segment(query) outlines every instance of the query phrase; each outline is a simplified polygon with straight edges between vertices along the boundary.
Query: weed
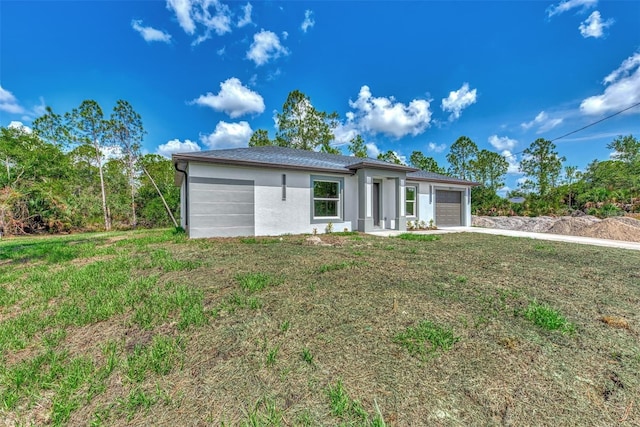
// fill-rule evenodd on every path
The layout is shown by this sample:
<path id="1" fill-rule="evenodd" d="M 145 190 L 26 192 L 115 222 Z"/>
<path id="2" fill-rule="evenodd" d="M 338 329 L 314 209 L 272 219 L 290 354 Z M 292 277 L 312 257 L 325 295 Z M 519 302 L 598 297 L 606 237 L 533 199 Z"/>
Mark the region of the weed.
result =
<path id="1" fill-rule="evenodd" d="M 261 273 L 251 273 L 249 274 L 237 275 L 236 280 L 240 285 L 242 289 L 252 293 L 260 291 L 276 283 L 275 279 L 271 276 L 267 274 Z"/>
<path id="2" fill-rule="evenodd" d="M 126 411 L 128 415 L 128 420 L 132 419 L 134 414 L 140 409 L 144 409 L 148 410 L 151 406 L 155 404 L 158 398 L 150 395 L 138 386 L 131 391 L 127 397 L 126 401 L 124 402 Z"/>
<path id="3" fill-rule="evenodd" d="M 246 420 L 241 423 L 241 427 L 267 427 L 265 426 L 277 427 L 283 425 L 283 415 L 282 411 L 278 409 L 273 399 L 263 398 L 256 403 L 254 407 L 246 416 Z"/>
<path id="4" fill-rule="evenodd" d="M 403 332 L 394 337 L 394 341 L 407 349 L 411 355 L 423 356 L 426 354 L 436 353 L 439 349 L 445 351 L 450 349 L 460 338 L 454 335 L 452 329 L 439 326 L 427 320 L 421 322 L 415 327 L 409 327 Z M 425 347 L 427 343 L 430 344 L 429 348 Z"/>
<path id="5" fill-rule="evenodd" d="M 278 346 L 271 348 L 268 352 L 266 358 L 266 366 L 272 366 L 276 363 L 279 350 L 279 346 Z"/>
<path id="6" fill-rule="evenodd" d="M 466 276 L 458 276 L 455 278 L 455 282 L 458 284 L 463 284 L 467 283 L 468 279 Z"/>
<path id="7" fill-rule="evenodd" d="M 302 351 L 302 360 L 311 365 L 313 365 L 313 363 L 314 357 L 309 349 L 305 347 Z"/>
<path id="8" fill-rule="evenodd" d="M 280 325 L 280 331 L 284 333 L 288 331 L 289 330 L 291 325 L 289 320 L 284 320 Z"/>
<path id="9" fill-rule="evenodd" d="M 525 318 L 542 328 L 551 331 L 558 330 L 563 333 L 571 333 L 575 332 L 575 325 L 567 321 L 567 319 L 556 310 L 546 304 L 541 304 L 534 300 L 529 303 L 523 314 Z"/>
<path id="10" fill-rule="evenodd" d="M 326 391 L 330 401 L 330 405 L 332 414 L 342 419 L 355 419 L 361 424 L 367 423 L 368 415 L 359 401 L 351 399 L 345 389 L 341 380 L 338 380 L 335 385 L 329 385 Z"/>
<path id="11" fill-rule="evenodd" d="M 440 235 L 430 234 L 420 234 L 408 233 L 404 233 L 399 235 L 396 237 L 403 240 L 416 241 L 436 241 L 441 239 Z"/>

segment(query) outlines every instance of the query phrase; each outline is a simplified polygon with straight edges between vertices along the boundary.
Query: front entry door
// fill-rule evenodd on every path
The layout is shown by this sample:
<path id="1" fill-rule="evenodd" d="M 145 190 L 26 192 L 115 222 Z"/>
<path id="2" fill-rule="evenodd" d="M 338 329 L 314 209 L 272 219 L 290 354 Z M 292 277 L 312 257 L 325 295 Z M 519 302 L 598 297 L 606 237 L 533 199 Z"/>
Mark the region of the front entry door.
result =
<path id="1" fill-rule="evenodd" d="M 373 206 L 373 225 L 376 227 L 380 227 L 380 183 L 374 181 L 373 186 L 372 202 Z"/>

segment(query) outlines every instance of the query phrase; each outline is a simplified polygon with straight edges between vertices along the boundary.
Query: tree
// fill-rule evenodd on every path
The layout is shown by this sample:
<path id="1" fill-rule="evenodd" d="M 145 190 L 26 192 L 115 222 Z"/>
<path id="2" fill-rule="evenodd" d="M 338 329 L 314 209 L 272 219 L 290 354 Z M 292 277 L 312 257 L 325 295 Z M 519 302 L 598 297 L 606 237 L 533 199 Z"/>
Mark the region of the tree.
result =
<path id="1" fill-rule="evenodd" d="M 404 164 L 397 155 L 394 151 L 389 150 L 385 153 L 382 153 L 378 154 L 377 159 L 380 160 L 387 162 L 392 163 L 399 165 L 403 165 Z"/>
<path id="2" fill-rule="evenodd" d="M 153 154 L 147 154 L 140 158 L 139 163 L 144 173 L 140 180 L 141 185 L 137 194 L 138 205 L 142 219 L 147 226 L 163 226 L 169 224 L 166 213 L 171 220 L 171 223 L 177 228 L 178 224 L 175 218 L 178 212 L 180 191 L 178 187 L 174 185 L 174 173 L 173 163 L 169 160 L 161 156 Z M 160 200 L 155 196 L 158 195 Z"/>
<path id="3" fill-rule="evenodd" d="M 554 188 L 559 178 L 565 158 L 558 156 L 555 145 L 551 141 L 541 138 L 537 138 L 523 153 L 523 158 L 520 164 L 521 171 L 528 177 L 522 188 L 538 192 L 539 196 L 545 197 L 548 194 L 550 189 Z"/>
<path id="4" fill-rule="evenodd" d="M 62 146 L 69 142 L 70 137 L 68 126 L 64 122 L 63 117 L 55 113 L 51 107 L 47 106 L 44 115 L 35 119 L 33 122 L 33 129 L 36 135 L 44 141 L 55 145 Z"/>
<path id="5" fill-rule="evenodd" d="M 95 164 L 99 171 L 102 203 L 102 208 L 104 219 L 104 225 L 106 230 L 111 230 L 111 222 L 107 202 L 106 192 L 103 168 L 104 158 L 103 151 L 108 145 L 108 123 L 104 118 L 103 111 L 97 102 L 93 100 L 84 100 L 77 109 L 71 110 L 73 111 L 65 116 L 71 124 L 70 129 L 72 139 L 75 143 L 89 145 L 94 148 L 94 158 Z"/>
<path id="6" fill-rule="evenodd" d="M 620 135 L 613 141 L 607 145 L 607 148 L 615 150 L 615 154 L 612 157 L 625 163 L 630 164 L 640 162 L 640 141 L 631 135 L 624 136 Z"/>
<path id="7" fill-rule="evenodd" d="M 504 177 L 508 170 L 508 163 L 504 157 L 498 153 L 483 149 L 477 153 L 476 158 L 469 161 L 469 166 L 470 174 L 473 180 L 480 183 L 491 191 L 495 192 L 504 185 Z"/>
<path id="8" fill-rule="evenodd" d="M 565 166 L 564 171 L 564 181 L 568 187 L 569 197 L 568 205 L 570 209 L 572 205 L 573 190 L 572 186 L 578 176 L 578 168 L 575 166 Z"/>
<path id="9" fill-rule="evenodd" d="M 137 162 L 140 156 L 140 152 L 145 132 L 143 126 L 141 117 L 126 100 L 118 100 L 112 112 L 108 130 L 113 143 L 122 149 L 122 158 L 129 184 L 131 205 L 131 225 L 136 228 L 137 222 L 135 202 Z"/>
<path id="10" fill-rule="evenodd" d="M 449 153 L 446 157 L 450 165 L 449 171 L 451 175 L 463 179 L 470 179 L 470 161 L 476 157 L 478 152 L 477 145 L 469 138 L 465 136 L 460 136 L 452 145 Z"/>
<path id="11" fill-rule="evenodd" d="M 350 144 L 348 146 L 349 152 L 353 154 L 356 157 L 363 158 L 367 158 L 368 156 L 366 145 L 364 140 L 360 134 L 358 134 L 350 140 Z"/>
<path id="12" fill-rule="evenodd" d="M 275 145 L 274 143 L 275 141 L 270 140 L 268 135 L 268 131 L 264 129 L 259 129 L 254 132 L 250 138 L 249 143 L 249 147 L 270 146 Z"/>
<path id="13" fill-rule="evenodd" d="M 435 159 L 431 157 L 426 157 L 422 152 L 418 151 L 413 151 L 410 157 L 410 164 L 414 167 L 420 169 L 424 171 L 436 173 L 441 174 L 447 174 L 444 168 L 440 167 Z"/>
<path id="14" fill-rule="evenodd" d="M 298 90 L 290 92 L 282 108 L 282 112 L 275 115 L 278 128 L 275 145 L 306 150 L 315 150 L 320 146 L 327 152 L 331 152 L 330 142 L 334 139 L 333 131 L 338 125 L 338 116 L 337 112 L 328 113 L 316 110 L 311 103 L 310 98 Z"/>

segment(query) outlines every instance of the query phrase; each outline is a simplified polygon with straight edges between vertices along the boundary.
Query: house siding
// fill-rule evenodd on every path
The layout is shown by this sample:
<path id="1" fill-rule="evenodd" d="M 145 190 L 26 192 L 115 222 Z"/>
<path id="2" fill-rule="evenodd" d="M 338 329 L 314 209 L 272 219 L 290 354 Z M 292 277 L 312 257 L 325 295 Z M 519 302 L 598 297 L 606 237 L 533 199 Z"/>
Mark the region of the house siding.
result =
<path id="1" fill-rule="evenodd" d="M 463 226 L 471 226 L 471 220 L 470 190 L 469 186 L 450 184 L 423 182 L 416 183 L 408 180 L 408 185 L 415 185 L 419 186 L 418 193 L 418 221 L 423 221 L 428 225 L 432 219 L 435 226 L 438 226 L 435 214 L 436 194 L 436 190 L 459 191 L 462 193 L 461 198 L 461 208 L 462 206 L 461 218 Z"/>
<path id="2" fill-rule="evenodd" d="M 276 169 L 260 169 L 252 167 L 221 165 L 214 165 L 192 161 L 189 165 L 189 179 L 203 178 L 253 181 L 254 195 L 254 235 L 271 235 L 313 233 L 314 229 L 319 233 L 324 233 L 329 220 L 325 222 L 311 221 L 311 175 L 320 175 L 343 179 L 344 185 L 342 192 L 343 214 L 342 222 L 332 221 L 334 231 L 353 230 L 357 228 L 357 206 L 350 201 L 358 200 L 357 177 L 348 175 L 316 172 L 310 173 L 298 170 Z M 282 174 L 286 174 L 286 201 L 282 196 Z M 189 202 L 191 206 L 194 194 L 190 192 Z"/>

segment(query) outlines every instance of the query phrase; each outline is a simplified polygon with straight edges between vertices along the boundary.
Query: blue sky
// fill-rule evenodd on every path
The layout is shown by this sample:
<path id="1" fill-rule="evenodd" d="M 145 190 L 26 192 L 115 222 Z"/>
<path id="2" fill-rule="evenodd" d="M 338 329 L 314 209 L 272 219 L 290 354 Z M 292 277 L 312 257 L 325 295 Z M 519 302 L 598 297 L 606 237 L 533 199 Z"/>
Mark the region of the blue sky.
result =
<path id="1" fill-rule="evenodd" d="M 97 100 L 107 116 L 119 98 L 129 101 L 142 116 L 147 133 L 144 151 L 168 155 L 172 152 L 246 146 L 252 131 L 263 127 L 275 136 L 274 111 L 280 111 L 289 91 L 299 89 L 310 97 L 315 108 L 340 114 L 341 122 L 334 141 L 347 154 L 346 143 L 356 132 L 363 135 L 371 155 L 390 150 L 407 157 L 417 149 L 445 164 L 450 145 L 461 135 L 469 136 L 478 146 L 505 154 L 511 164 L 506 186 L 514 189 L 521 178 L 517 166 L 523 150 L 538 137 L 553 139 L 640 102 L 640 1 L 565 0 L 561 1 L 433 1 L 228 2 L 209 0 L 130 1 L 0 1 L 0 6 L 0 126 L 30 126 L 46 105 L 63 114 L 87 99 Z M 609 159 L 606 144 L 619 134 L 640 136 L 640 106 L 556 142 L 559 153 L 567 158 L 566 164 L 583 168 L 594 159 Z"/>

